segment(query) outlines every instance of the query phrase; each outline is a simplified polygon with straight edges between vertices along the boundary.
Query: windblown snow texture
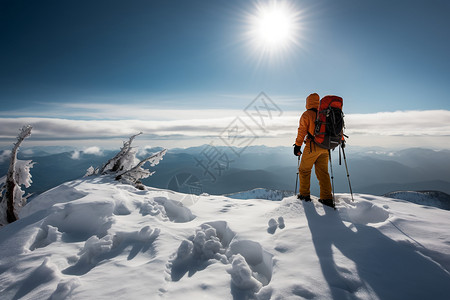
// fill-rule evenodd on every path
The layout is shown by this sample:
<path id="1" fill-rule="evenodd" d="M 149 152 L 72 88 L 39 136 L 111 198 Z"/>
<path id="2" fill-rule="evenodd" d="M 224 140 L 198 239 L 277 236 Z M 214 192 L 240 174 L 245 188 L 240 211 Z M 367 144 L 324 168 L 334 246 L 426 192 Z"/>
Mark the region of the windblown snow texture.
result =
<path id="1" fill-rule="evenodd" d="M 292 196 L 279 201 L 248 199 L 242 200 L 219 196 L 192 196 L 159 189 L 139 190 L 129 185 L 118 182 L 107 176 L 93 176 L 66 183 L 40 195 L 22 209 L 19 220 L 0 229 L 0 294 L 3 299 L 257 299 L 447 299 L 450 292 L 450 251 L 449 212 L 441 209 L 420 206 L 396 199 L 356 194 L 354 203 L 346 193 L 337 195 L 337 210 L 325 207 L 314 198 L 312 202 L 301 202 Z"/>

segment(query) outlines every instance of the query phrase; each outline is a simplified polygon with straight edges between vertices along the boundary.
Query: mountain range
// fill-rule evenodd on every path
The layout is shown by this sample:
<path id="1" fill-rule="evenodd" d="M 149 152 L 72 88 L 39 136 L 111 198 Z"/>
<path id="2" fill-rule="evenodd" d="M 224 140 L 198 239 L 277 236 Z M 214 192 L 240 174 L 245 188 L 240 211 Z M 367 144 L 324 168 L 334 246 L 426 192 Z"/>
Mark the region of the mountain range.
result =
<path id="1" fill-rule="evenodd" d="M 196 194 L 207 193 L 216 195 L 233 193 L 262 187 L 273 190 L 294 191 L 296 180 L 297 158 L 293 156 L 291 147 L 250 146 L 242 151 L 218 146 L 205 145 L 203 146 L 183 149 L 179 148 L 170 149 L 160 164 L 152 168 L 156 173 L 142 182 L 146 185 L 159 188 L 167 188 L 177 191 L 190 190 Z M 402 190 L 434 190 L 450 194 L 450 151 L 414 148 L 397 151 L 389 151 L 347 147 L 347 161 L 353 193 L 368 193 L 376 195 L 383 195 L 390 192 Z M 54 150 L 35 148 L 19 152 L 19 159 L 31 159 L 36 163 L 31 170 L 33 185 L 26 191 L 39 194 L 64 182 L 82 177 L 89 166 L 100 166 L 115 155 L 116 151 L 104 150 L 94 154 L 70 151 L 63 147 L 64 152 L 58 153 Z M 339 151 L 332 151 L 332 159 L 335 193 L 350 192 L 344 162 L 339 166 Z M 0 175 L 6 174 L 9 161 L 5 158 L 0 163 Z M 318 195 L 318 183 L 312 174 L 311 194 Z M 141 157 L 157 151 L 161 148 L 142 149 L 137 155 Z M 182 178 L 189 178 L 189 182 L 179 182 Z M 3 149 L 4 156 L 0 151 L 0 157 L 6 157 L 7 153 Z"/>

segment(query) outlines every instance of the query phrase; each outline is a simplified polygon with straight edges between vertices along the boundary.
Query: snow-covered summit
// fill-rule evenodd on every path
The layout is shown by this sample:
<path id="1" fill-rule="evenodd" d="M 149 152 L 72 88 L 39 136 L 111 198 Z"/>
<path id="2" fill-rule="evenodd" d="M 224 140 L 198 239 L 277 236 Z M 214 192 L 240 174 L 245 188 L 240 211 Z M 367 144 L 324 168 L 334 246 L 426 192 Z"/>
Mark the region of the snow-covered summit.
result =
<path id="1" fill-rule="evenodd" d="M 3 299 L 207 299 L 447 299 L 450 292 L 450 211 L 420 206 L 393 199 L 366 195 L 356 195 L 354 204 L 348 194 L 338 194 L 337 211 L 316 202 L 301 202 L 294 197 L 288 197 L 279 202 L 251 199 L 243 201 L 222 196 L 197 196 L 150 188 L 146 192 L 101 176 L 68 182 L 40 195 L 22 209 L 19 220 L 0 229 L 0 294 Z"/>

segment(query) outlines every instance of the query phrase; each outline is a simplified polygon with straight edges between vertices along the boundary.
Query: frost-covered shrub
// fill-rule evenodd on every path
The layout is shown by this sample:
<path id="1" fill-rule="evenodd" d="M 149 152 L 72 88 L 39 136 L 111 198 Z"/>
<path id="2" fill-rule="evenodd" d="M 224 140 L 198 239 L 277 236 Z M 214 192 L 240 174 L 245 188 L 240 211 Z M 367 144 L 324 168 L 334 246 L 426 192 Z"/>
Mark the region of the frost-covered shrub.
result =
<path id="1" fill-rule="evenodd" d="M 18 141 L 15 143 L 11 153 L 10 165 L 6 176 L 2 177 L 0 181 L 0 194 L 1 198 L 0 205 L 0 226 L 16 221 L 18 218 L 18 214 L 21 208 L 26 204 L 26 200 L 29 196 L 24 197 L 25 192 L 20 189 L 22 185 L 28 188 L 32 184 L 30 170 L 34 164 L 31 160 L 17 160 L 17 154 L 20 146 L 24 139 L 31 135 L 32 125 L 26 125 L 21 130 L 17 138 Z"/>
<path id="2" fill-rule="evenodd" d="M 94 169 L 93 165 L 92 167 L 91 165 L 86 171 L 86 175 L 85 173 L 84 177 L 93 176 L 91 175 L 96 175 L 98 173 L 98 169 Z"/>
<path id="3" fill-rule="evenodd" d="M 135 183 L 139 183 L 141 179 L 147 178 L 155 173 L 147 169 L 144 169 L 143 166 L 148 162 L 152 167 L 158 164 L 163 158 L 167 151 L 166 149 L 161 151 L 146 158 L 141 161 L 136 165 L 130 169 L 126 169 L 122 172 L 121 172 L 116 176 L 116 180 L 124 179 L 131 182 Z"/>
<path id="4" fill-rule="evenodd" d="M 99 174 L 104 175 L 109 174 L 114 175 L 116 180 L 122 180 L 134 184 L 137 188 L 143 189 L 143 186 L 140 181 L 154 174 L 155 173 L 143 167 L 148 162 L 152 166 L 157 165 L 163 158 L 167 151 L 167 148 L 157 153 L 151 155 L 142 160 L 137 159 L 136 156 L 137 150 L 131 146 L 133 140 L 139 135 L 143 133 L 141 133 L 131 136 L 128 141 L 125 141 L 123 146 L 115 156 L 109 160 L 100 168 L 94 169 L 92 166 L 87 169 L 85 176 L 89 176 Z"/>
<path id="5" fill-rule="evenodd" d="M 117 154 L 111 159 L 102 166 L 99 171 L 100 174 L 115 173 L 121 172 L 123 171 L 130 170 L 135 164 L 139 162 L 136 158 L 136 151 L 131 145 L 133 141 L 138 135 L 143 134 L 141 133 L 131 136 L 128 141 L 125 141 L 123 146 Z"/>

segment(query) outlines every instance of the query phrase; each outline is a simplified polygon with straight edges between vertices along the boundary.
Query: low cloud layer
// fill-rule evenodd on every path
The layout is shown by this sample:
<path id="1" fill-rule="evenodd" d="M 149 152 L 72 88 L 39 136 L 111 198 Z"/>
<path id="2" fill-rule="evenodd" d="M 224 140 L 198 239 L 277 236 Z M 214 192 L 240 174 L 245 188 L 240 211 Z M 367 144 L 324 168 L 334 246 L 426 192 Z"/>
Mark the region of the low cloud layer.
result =
<path id="1" fill-rule="evenodd" d="M 265 128 L 261 128 L 251 119 L 241 112 L 237 117 L 225 117 L 217 118 L 218 113 L 210 112 L 204 115 L 201 111 L 197 114 L 187 113 L 178 120 L 147 121 L 143 120 L 78 120 L 51 118 L 0 118 L 0 140 L 13 142 L 23 124 L 31 124 L 33 128 L 32 135 L 29 139 L 30 144 L 33 140 L 39 141 L 72 140 L 94 140 L 116 138 L 124 138 L 142 131 L 147 139 L 185 139 L 218 137 L 237 120 L 248 128 L 257 136 L 263 138 L 277 138 L 284 137 L 292 139 L 296 133 L 299 116 L 291 112 L 285 112 L 280 116 L 272 119 L 266 118 Z M 419 137 L 423 136 L 450 137 L 450 111 L 446 110 L 404 111 L 367 114 L 349 114 L 345 116 L 346 124 L 346 133 L 353 136 L 359 135 L 378 136 Z M 84 149 L 93 153 L 100 151 L 99 149 Z"/>
<path id="2" fill-rule="evenodd" d="M 81 154 L 89 154 L 93 155 L 102 156 L 103 155 L 103 151 L 97 146 L 86 147 L 83 151 L 76 150 L 72 152 L 71 159 L 77 160 L 81 158 Z"/>
<path id="3" fill-rule="evenodd" d="M 11 153 L 11 151 L 9 150 L 5 150 L 0 152 L 0 163 L 2 163 L 10 159 Z"/>
<path id="4" fill-rule="evenodd" d="M 347 132 L 351 134 L 383 135 L 392 136 L 450 136 L 450 111 L 446 110 L 431 110 L 429 111 L 408 111 L 386 112 L 370 114 L 352 114 L 346 116 Z"/>

